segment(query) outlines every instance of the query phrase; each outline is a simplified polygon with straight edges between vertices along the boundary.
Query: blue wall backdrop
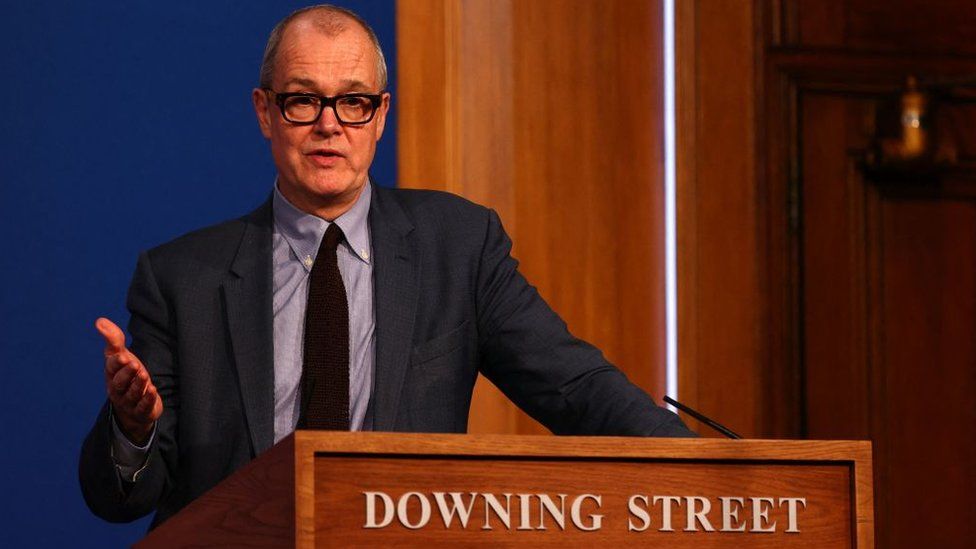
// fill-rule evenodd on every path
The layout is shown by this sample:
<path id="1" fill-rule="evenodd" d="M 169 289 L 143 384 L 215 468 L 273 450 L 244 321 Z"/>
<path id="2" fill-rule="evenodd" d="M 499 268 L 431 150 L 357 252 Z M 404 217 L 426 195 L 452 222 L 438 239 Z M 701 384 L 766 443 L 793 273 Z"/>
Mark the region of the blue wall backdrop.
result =
<path id="1" fill-rule="evenodd" d="M 2 230 L 0 380 L 0 502 L 1 546 L 119 547 L 141 538 L 149 521 L 114 526 L 92 516 L 83 502 L 76 478 L 79 446 L 103 400 L 102 345 L 92 323 L 100 314 L 126 324 L 125 293 L 139 252 L 190 230 L 250 211 L 269 194 L 275 173 L 270 155 L 255 122 L 250 100 L 267 34 L 275 22 L 304 3 L 289 1 L 71 2 L 67 1 L 3 1 L 0 22 L 0 219 Z M 357 11 L 375 27 L 390 62 L 394 59 L 394 0 L 339 2 Z M 395 182 L 395 116 L 390 119 L 373 171 L 374 178 L 389 186 Z"/>

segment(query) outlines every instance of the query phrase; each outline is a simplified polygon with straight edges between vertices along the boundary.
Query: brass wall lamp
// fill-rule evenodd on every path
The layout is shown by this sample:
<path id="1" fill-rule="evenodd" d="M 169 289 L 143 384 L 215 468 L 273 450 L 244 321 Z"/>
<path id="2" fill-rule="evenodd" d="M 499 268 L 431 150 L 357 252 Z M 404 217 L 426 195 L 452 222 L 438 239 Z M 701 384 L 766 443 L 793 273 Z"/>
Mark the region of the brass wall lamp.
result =
<path id="1" fill-rule="evenodd" d="M 910 174 L 940 172 L 959 165 L 959 131 L 972 131 L 962 127 L 969 124 L 961 118 L 961 109 L 976 103 L 976 77 L 934 79 L 921 83 L 915 75 L 909 75 L 896 100 L 885 101 L 875 110 L 872 144 L 864 158 L 864 166 L 868 171 Z"/>
<path id="2" fill-rule="evenodd" d="M 932 121 L 928 114 L 929 99 L 927 95 L 918 89 L 917 79 L 913 76 L 909 76 L 906 80 L 905 88 L 901 95 L 900 102 L 899 120 L 900 136 L 896 138 L 883 138 L 879 140 L 882 162 L 889 163 L 912 162 L 925 158 L 930 151 L 929 127 Z"/>

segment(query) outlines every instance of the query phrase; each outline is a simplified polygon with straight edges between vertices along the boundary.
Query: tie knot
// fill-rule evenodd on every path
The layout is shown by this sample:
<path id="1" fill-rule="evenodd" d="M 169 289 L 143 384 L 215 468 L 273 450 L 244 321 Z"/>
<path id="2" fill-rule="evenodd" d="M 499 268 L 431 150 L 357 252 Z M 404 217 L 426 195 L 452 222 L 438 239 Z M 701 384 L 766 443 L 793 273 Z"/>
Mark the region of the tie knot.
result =
<path id="1" fill-rule="evenodd" d="M 333 222 L 329 226 L 323 237 L 320 247 L 320 251 L 335 251 L 338 245 L 343 239 L 344 235 L 341 229 L 337 224 Z"/>

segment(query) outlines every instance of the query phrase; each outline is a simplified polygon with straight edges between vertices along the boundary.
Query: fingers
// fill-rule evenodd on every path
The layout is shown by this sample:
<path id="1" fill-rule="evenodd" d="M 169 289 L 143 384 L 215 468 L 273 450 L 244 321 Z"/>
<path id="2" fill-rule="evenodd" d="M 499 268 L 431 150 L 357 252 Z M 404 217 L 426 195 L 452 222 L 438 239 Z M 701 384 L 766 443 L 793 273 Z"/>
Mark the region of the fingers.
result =
<path id="1" fill-rule="evenodd" d="M 119 366 L 113 373 L 107 375 L 107 389 L 110 397 L 113 401 L 122 397 L 129 389 L 134 378 L 138 373 L 138 369 L 134 367 Z M 108 362 L 114 361 L 111 358 Z"/>
<path id="2" fill-rule="evenodd" d="M 107 318 L 98 318 L 95 323 L 96 328 L 106 342 L 105 351 L 105 376 L 107 392 L 120 426 L 131 440 L 142 440 L 148 436 L 154 422 L 162 415 L 163 403 L 148 371 L 139 359 L 125 347 L 125 334 L 119 327 Z"/>
<path id="3" fill-rule="evenodd" d="M 128 389 L 120 394 L 122 400 L 131 407 L 135 408 L 143 398 L 149 383 L 149 376 L 142 370 L 130 378 L 132 382 L 128 383 Z"/>
<path id="4" fill-rule="evenodd" d="M 145 369 L 135 372 L 127 368 L 119 371 L 109 384 L 109 397 L 117 416 L 127 425 L 147 425 L 157 420 L 162 415 L 162 401 L 156 388 Z"/>
<path id="5" fill-rule="evenodd" d="M 106 380 L 108 396 L 116 412 L 128 423 L 146 424 L 156 420 L 161 415 L 162 403 L 148 371 L 135 355 L 126 350 L 116 355 L 111 356 L 106 359 Z"/>
<path id="6" fill-rule="evenodd" d="M 105 365 L 105 371 L 107 379 L 113 378 L 120 370 L 127 369 L 132 370 L 133 375 L 144 367 L 139 359 L 132 353 L 126 349 L 118 353 L 107 355 Z"/>
<path id="7" fill-rule="evenodd" d="M 162 402 L 154 385 L 149 384 L 135 406 L 134 410 L 136 416 L 146 418 L 150 421 L 156 421 L 160 417 L 162 410 Z"/>
<path id="8" fill-rule="evenodd" d="M 109 356 L 113 354 L 117 354 L 125 350 L 125 336 L 123 331 L 109 319 L 103 317 L 96 319 L 95 326 L 98 331 L 106 341 L 105 355 Z"/>

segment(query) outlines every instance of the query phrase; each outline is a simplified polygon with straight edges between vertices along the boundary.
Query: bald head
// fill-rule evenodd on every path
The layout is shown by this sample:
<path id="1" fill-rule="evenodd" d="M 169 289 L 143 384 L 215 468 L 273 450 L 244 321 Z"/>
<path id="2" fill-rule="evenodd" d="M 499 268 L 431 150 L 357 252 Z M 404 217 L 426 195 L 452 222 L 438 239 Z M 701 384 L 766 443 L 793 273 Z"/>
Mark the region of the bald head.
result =
<path id="1" fill-rule="evenodd" d="M 357 27 L 366 33 L 375 51 L 377 79 L 381 90 L 387 87 L 387 69 L 383 53 L 376 35 L 370 26 L 355 13 L 347 9 L 327 4 L 323 4 L 299 9 L 289 15 L 277 24 L 270 34 L 265 50 L 260 72 L 260 88 L 271 88 L 279 48 L 283 37 L 290 26 L 299 21 L 309 23 L 317 30 L 328 36 L 333 37 Z"/>

